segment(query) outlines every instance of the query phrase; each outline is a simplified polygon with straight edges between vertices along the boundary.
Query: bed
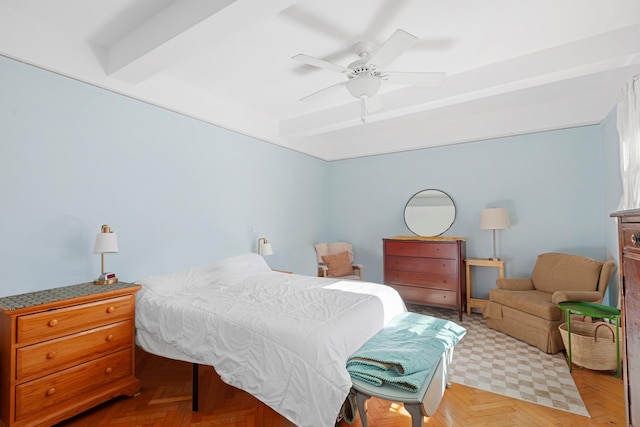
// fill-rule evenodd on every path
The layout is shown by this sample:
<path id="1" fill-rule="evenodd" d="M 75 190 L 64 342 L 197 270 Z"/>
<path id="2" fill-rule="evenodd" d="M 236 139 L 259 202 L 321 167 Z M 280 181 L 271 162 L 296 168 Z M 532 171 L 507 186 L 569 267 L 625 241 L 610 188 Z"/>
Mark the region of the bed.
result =
<path id="1" fill-rule="evenodd" d="M 152 276 L 139 281 L 143 288 L 136 294 L 136 343 L 147 352 L 178 360 L 213 366 L 224 382 L 248 392 L 298 426 L 332 426 L 353 384 L 345 366 L 348 357 L 397 315 L 406 311 L 403 301 L 394 288 L 373 283 L 312 277 L 272 271 L 259 254 L 244 254 L 174 273 Z"/>

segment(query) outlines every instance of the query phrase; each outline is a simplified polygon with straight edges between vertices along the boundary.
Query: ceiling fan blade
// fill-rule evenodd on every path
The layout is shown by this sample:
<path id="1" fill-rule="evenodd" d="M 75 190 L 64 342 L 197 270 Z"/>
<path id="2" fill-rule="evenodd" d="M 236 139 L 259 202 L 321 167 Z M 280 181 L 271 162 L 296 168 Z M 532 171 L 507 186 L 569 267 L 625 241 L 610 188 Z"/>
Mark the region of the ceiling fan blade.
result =
<path id="1" fill-rule="evenodd" d="M 311 101 L 328 94 L 341 87 L 346 85 L 348 81 L 344 81 L 330 86 L 310 94 L 300 99 L 300 101 L 308 102 Z"/>
<path id="2" fill-rule="evenodd" d="M 365 39 L 374 40 L 379 34 L 380 29 L 389 27 L 394 22 L 399 20 L 398 16 L 402 10 L 407 8 L 407 4 L 412 0 L 395 0 L 391 1 L 386 1 L 376 10 L 374 18 L 367 24 L 367 30 L 363 35 L 370 36 Z"/>
<path id="3" fill-rule="evenodd" d="M 349 68 L 336 64 L 325 61 L 321 59 L 312 57 L 304 54 L 298 54 L 294 56 L 293 55 L 292 59 L 320 68 L 326 69 L 343 73 L 350 73 L 351 71 Z"/>
<path id="4" fill-rule="evenodd" d="M 403 53 L 411 48 L 418 40 L 416 37 L 403 30 L 398 29 L 368 58 L 367 63 L 377 66 L 379 70 L 384 70 L 388 64 L 392 62 Z"/>
<path id="5" fill-rule="evenodd" d="M 365 106 L 368 113 L 373 113 L 373 112 L 381 110 L 383 107 L 381 100 L 380 94 L 376 94 L 376 95 L 369 97 L 365 98 Z"/>
<path id="6" fill-rule="evenodd" d="M 316 14 L 299 4 L 293 4 L 293 5 L 281 11 L 279 14 L 291 20 L 295 23 L 306 28 L 313 30 L 325 36 L 331 37 L 340 42 L 353 39 L 354 35 L 349 33 L 328 20 L 323 16 Z"/>
<path id="7" fill-rule="evenodd" d="M 383 78 L 388 82 L 393 84 L 435 87 L 441 86 L 444 80 L 446 74 L 443 72 L 385 72 Z"/>

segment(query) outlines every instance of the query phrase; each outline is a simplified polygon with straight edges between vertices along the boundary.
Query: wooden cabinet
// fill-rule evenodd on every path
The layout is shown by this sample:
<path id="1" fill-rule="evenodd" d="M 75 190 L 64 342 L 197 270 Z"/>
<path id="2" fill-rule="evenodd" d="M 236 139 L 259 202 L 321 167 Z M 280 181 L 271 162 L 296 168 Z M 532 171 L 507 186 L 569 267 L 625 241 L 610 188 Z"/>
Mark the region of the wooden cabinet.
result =
<path id="1" fill-rule="evenodd" d="M 139 381 L 135 377 L 134 347 L 135 315 L 135 292 L 141 287 L 122 282 L 102 287 L 87 283 L 8 297 L 0 298 L 0 392 L 0 423 L 5 426 L 49 426 L 79 413 L 119 395 L 134 395 L 140 391 Z"/>
<path id="2" fill-rule="evenodd" d="M 627 412 L 627 426 L 640 426 L 640 209 L 614 213 L 610 216 L 617 217 L 618 222 L 619 250 L 620 303 L 622 318 L 623 341 L 622 356 L 623 380 L 625 392 L 625 401 Z"/>
<path id="3" fill-rule="evenodd" d="M 398 237 L 383 239 L 384 267 L 384 283 L 393 287 L 397 290 L 406 302 L 458 309 L 460 319 L 462 319 L 463 308 L 466 301 L 464 260 L 466 255 L 466 245 L 464 239 L 451 237 Z"/>

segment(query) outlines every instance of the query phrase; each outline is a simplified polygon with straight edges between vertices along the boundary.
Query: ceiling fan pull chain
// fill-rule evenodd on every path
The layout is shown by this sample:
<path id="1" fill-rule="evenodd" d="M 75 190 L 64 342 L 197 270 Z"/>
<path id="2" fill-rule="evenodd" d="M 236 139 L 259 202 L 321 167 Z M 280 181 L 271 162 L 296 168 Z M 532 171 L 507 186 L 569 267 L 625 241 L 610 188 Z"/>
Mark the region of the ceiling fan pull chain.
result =
<path id="1" fill-rule="evenodd" d="M 365 112 L 366 114 L 365 98 L 363 97 L 361 97 L 361 121 L 364 125 L 365 121 Z"/>

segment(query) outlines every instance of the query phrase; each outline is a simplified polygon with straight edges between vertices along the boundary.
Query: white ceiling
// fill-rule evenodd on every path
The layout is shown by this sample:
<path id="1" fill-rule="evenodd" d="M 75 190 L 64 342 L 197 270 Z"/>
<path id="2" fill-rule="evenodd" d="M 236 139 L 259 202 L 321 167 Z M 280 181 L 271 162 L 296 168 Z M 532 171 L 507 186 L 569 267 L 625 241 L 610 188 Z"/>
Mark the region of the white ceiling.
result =
<path id="1" fill-rule="evenodd" d="M 121 93 L 239 132 L 329 161 L 546 130 L 599 123 L 614 107 L 619 93 L 629 77 L 640 72 L 640 0 L 457 0 L 107 0 L 0 0 L 0 54 Z M 305 65 L 290 58 L 299 52 L 345 66 L 357 58 L 351 47 L 359 40 L 382 44 L 398 27 L 418 37 L 420 41 L 387 68 L 393 71 L 444 71 L 447 76 L 442 87 L 435 88 L 382 85 L 382 110 L 367 115 L 367 123 L 360 122 L 360 103 L 344 89 L 311 102 L 300 102 L 302 97 L 345 79 L 342 74 Z"/>

